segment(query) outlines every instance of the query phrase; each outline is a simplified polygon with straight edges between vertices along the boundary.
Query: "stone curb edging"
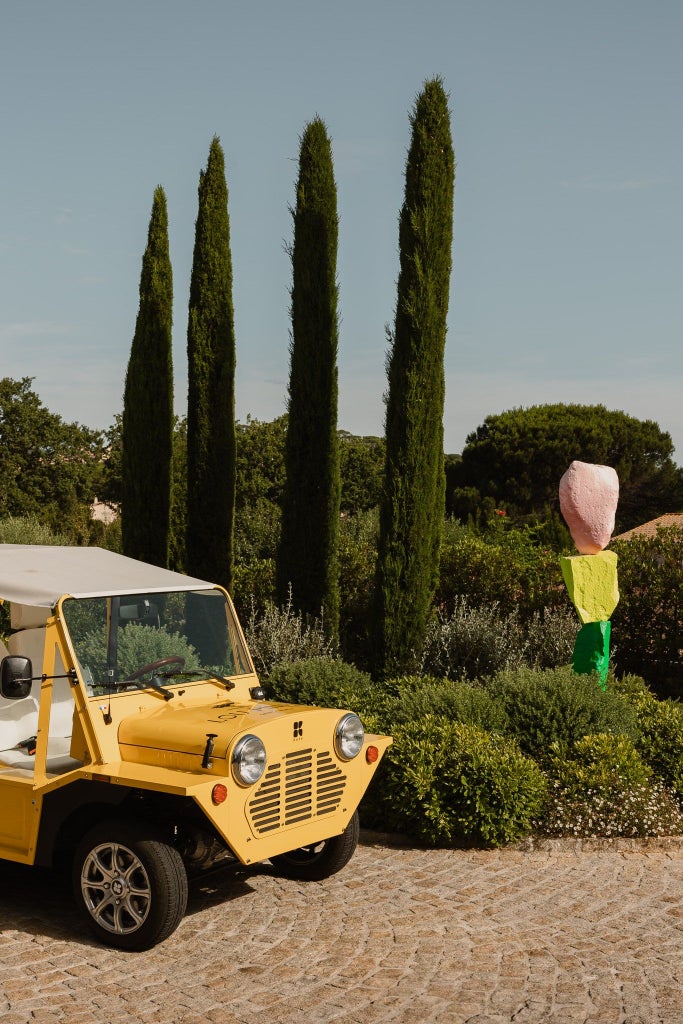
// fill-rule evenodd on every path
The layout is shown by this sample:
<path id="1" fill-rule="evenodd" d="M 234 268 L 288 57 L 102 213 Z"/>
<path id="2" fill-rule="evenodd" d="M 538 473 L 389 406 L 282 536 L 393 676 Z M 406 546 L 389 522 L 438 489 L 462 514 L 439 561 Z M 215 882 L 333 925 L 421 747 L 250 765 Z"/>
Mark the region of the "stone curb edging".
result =
<path id="1" fill-rule="evenodd" d="M 656 850 L 683 851 L 683 836 L 627 837 L 558 838 L 538 836 L 533 836 L 519 842 L 496 848 L 500 850 L 509 850 L 525 853 L 543 852 L 554 853 L 613 851 L 617 853 Z M 380 832 L 368 829 L 361 829 L 360 843 L 364 846 L 384 846 L 394 848 L 410 848 L 420 850 L 431 849 L 424 844 L 404 834 Z M 464 841 L 436 848 L 442 849 L 490 851 L 492 848 Z"/>

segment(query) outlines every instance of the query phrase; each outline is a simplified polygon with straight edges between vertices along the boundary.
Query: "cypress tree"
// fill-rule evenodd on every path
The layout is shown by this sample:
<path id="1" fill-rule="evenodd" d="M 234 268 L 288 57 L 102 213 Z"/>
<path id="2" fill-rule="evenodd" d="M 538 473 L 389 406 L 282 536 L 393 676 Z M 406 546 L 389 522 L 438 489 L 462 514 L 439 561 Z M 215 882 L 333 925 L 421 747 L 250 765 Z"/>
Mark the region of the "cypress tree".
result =
<path id="1" fill-rule="evenodd" d="M 190 575 L 213 580 L 227 587 L 231 585 L 235 483 L 235 436 L 234 401 L 235 348 L 228 198 L 223 152 L 218 137 L 213 137 L 206 170 L 200 173 L 195 241 L 190 291 L 188 330 L 188 386 L 187 453 L 188 492 L 187 501 L 186 567 Z"/>
<path id="2" fill-rule="evenodd" d="M 444 506 L 443 410 L 445 389 L 443 363 L 451 265 L 454 169 L 448 102 L 441 79 L 427 81 L 411 113 L 412 138 L 406 165 L 405 194 L 399 229 L 400 266 L 392 344 L 388 360 L 385 484 L 380 516 L 380 533 L 376 583 L 373 657 L 376 676 L 387 676 L 413 670 L 420 652 L 437 579 Z"/>
<path id="3" fill-rule="evenodd" d="M 277 588 L 280 601 L 286 600 L 290 585 L 294 606 L 306 615 L 323 615 L 328 636 L 337 637 L 339 618 L 338 545 L 340 502 L 339 452 L 337 430 L 337 400 L 338 292 L 336 276 L 338 230 L 337 199 L 330 142 L 324 122 L 317 117 L 307 125 L 300 141 L 299 170 L 293 219 L 291 314 L 292 330 L 288 428 L 286 442 L 286 482 L 283 503 L 282 532 L 277 565 Z"/>
<path id="4" fill-rule="evenodd" d="M 140 301 L 125 383 L 122 425 L 122 545 L 125 554 L 162 566 L 168 565 L 170 507 L 171 503 L 173 407 L 172 342 L 172 271 L 169 254 L 167 206 L 164 190 L 160 186 L 155 190 L 149 227 L 147 246 L 143 257 L 139 291 Z"/>

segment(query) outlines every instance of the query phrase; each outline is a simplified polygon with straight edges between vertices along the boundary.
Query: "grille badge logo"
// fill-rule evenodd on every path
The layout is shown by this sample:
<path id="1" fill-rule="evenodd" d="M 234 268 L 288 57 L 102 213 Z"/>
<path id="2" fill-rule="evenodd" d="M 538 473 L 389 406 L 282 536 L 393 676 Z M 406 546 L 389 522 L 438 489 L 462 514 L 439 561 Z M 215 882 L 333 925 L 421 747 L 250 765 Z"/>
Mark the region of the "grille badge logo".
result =
<path id="1" fill-rule="evenodd" d="M 303 737 L 303 721 L 295 721 L 293 725 L 293 736 L 295 739 Z"/>

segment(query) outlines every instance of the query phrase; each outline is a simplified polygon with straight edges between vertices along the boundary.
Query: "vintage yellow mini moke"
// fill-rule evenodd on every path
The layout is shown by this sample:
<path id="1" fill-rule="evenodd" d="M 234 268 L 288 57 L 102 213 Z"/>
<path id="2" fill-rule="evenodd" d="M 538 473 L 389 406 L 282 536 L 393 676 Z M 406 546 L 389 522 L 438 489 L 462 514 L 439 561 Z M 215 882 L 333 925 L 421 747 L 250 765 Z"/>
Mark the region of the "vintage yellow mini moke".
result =
<path id="1" fill-rule="evenodd" d="M 228 594 L 218 586 L 96 548 L 0 545 L 0 597 L 9 613 L 9 632 L 0 652 L 0 858 L 31 865 L 71 864 L 74 894 L 83 916 L 99 940 L 127 950 L 146 950 L 170 935 L 184 916 L 190 877 L 223 865 L 250 865 L 267 860 L 288 878 L 320 880 L 338 871 L 350 860 L 358 840 L 358 805 L 391 738 L 367 734 L 353 712 L 269 702 L 260 684 Z"/>

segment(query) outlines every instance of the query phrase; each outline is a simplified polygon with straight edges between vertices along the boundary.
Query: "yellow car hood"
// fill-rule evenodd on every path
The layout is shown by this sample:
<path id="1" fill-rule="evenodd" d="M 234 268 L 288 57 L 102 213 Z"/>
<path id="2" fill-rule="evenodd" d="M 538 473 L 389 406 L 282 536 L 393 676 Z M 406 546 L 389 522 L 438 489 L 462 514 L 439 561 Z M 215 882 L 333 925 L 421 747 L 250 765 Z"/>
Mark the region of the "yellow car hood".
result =
<path id="1" fill-rule="evenodd" d="M 214 735 L 213 755 L 217 758 L 225 758 L 229 746 L 236 735 L 251 732 L 261 735 L 273 732 L 273 727 L 285 724 L 288 718 L 300 723 L 303 718 L 310 724 L 312 718 L 338 718 L 341 713 L 312 707 L 256 702 L 243 704 L 223 701 L 213 705 L 189 706 L 171 701 L 156 709 L 142 709 L 122 720 L 119 726 L 118 737 L 124 759 L 127 751 L 149 749 L 202 756 L 210 733 Z"/>

